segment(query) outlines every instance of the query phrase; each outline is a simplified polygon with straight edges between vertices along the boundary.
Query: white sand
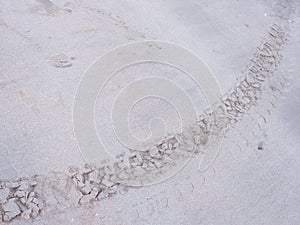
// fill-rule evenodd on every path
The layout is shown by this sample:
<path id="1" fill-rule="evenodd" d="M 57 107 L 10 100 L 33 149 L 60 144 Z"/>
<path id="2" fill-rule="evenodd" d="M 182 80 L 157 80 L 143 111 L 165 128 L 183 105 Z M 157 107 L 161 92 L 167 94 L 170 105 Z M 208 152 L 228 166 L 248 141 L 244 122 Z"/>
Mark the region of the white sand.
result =
<path id="1" fill-rule="evenodd" d="M 289 39 L 283 52 L 283 58 L 277 72 L 288 78 L 288 87 L 282 88 L 283 95 L 276 103 L 275 108 L 269 103 L 273 101 L 269 95 L 260 106 L 234 128 L 225 139 L 218 158 L 212 167 L 203 173 L 197 172 L 199 159 L 195 158 L 181 171 L 169 180 L 154 186 L 131 190 L 125 194 L 101 201 L 94 207 L 68 208 L 61 213 L 55 210 L 32 222 L 14 220 L 13 224 L 188 224 L 300 224 L 299 178 L 300 166 L 297 160 L 299 156 L 299 93 L 300 80 L 298 74 L 299 68 L 299 10 L 294 3 L 292 15 L 283 15 L 275 11 L 277 6 L 270 1 L 156 1 L 100 1 L 74 1 L 70 2 L 41 0 L 37 1 L 2 1 L 0 12 L 1 62 L 0 81 L 1 116 L 0 179 L 13 180 L 17 178 L 41 174 L 49 176 L 50 171 L 66 172 L 71 165 L 83 166 L 84 161 L 79 150 L 73 133 L 72 116 L 72 107 L 77 87 L 85 71 L 99 56 L 116 46 L 137 40 L 155 39 L 173 42 L 192 50 L 204 60 L 215 74 L 223 92 L 228 92 L 248 63 L 260 42 L 264 40 L 274 21 L 290 23 Z M 265 115 L 267 124 L 262 118 L 256 115 Z M 267 108 L 272 113 L 268 116 Z"/>

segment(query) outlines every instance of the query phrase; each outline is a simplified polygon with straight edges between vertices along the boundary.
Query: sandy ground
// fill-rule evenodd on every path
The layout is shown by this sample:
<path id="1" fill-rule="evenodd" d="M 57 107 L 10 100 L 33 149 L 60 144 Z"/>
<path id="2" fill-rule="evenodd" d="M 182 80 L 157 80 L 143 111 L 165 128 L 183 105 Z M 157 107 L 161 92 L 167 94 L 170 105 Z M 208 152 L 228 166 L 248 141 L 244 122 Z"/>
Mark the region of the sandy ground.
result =
<path id="1" fill-rule="evenodd" d="M 263 41 L 268 30 L 275 21 L 288 21 L 290 28 L 288 32 L 288 41 L 283 52 L 283 58 L 278 72 L 287 78 L 287 84 L 275 107 L 264 105 L 253 111 L 226 136 L 219 156 L 213 166 L 203 173 L 197 171 L 199 159 L 195 158 L 181 171 L 170 179 L 157 185 L 136 189 L 130 189 L 126 194 L 103 200 L 93 207 L 71 208 L 44 215 L 33 221 L 14 220 L 13 224 L 179 224 L 300 224 L 300 164 L 298 163 L 300 142 L 299 95 L 300 80 L 298 74 L 300 67 L 298 62 L 300 53 L 299 36 L 299 12 L 296 1 L 292 4 L 292 14 L 278 18 L 281 12 L 276 12 L 276 4 L 272 1 L 131 1 L 54 1 L 42 0 L 6 1 L 2 0 L 0 12 L 0 36 L 1 40 L 0 73 L 1 124 L 0 137 L 0 179 L 12 180 L 17 178 L 42 174 L 46 175 L 53 171 L 65 172 L 71 165 L 81 165 L 85 163 L 80 152 L 73 132 L 72 115 L 72 108 L 77 87 L 85 71 L 100 56 L 118 45 L 139 40 L 161 40 L 173 42 L 192 50 L 210 67 L 219 83 L 223 93 L 228 91 L 245 68 L 259 43 Z M 262 128 L 257 129 L 253 119 L 257 113 L 265 115 L 267 108 L 272 114 L 267 116 L 267 123 L 257 121 Z M 62 56 L 67 61 L 62 64 L 58 63 Z M 261 142 L 264 149 L 257 150 Z"/>

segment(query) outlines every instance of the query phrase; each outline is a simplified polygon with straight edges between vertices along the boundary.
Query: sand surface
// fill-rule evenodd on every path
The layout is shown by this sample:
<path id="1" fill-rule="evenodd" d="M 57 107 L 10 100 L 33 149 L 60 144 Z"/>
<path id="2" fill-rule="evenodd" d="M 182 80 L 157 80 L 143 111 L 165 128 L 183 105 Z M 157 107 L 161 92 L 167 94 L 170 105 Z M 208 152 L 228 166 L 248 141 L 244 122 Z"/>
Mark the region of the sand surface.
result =
<path id="1" fill-rule="evenodd" d="M 7 1 L 1 0 L 0 15 L 0 97 L 1 101 L 0 112 L 0 180 L 12 181 L 22 177 L 31 177 L 38 174 L 53 179 L 52 170 L 64 174 L 73 166 L 83 167 L 85 161 L 82 156 L 73 131 L 72 112 L 77 88 L 85 72 L 93 62 L 106 52 L 120 45 L 140 40 L 160 40 L 175 43 L 193 51 L 209 66 L 220 86 L 222 93 L 228 93 L 246 69 L 259 45 L 268 39 L 268 33 L 274 22 L 284 28 L 288 39 L 281 53 L 282 57 L 275 74 L 274 84 L 284 77 L 284 82 L 277 97 L 267 93 L 260 104 L 252 109 L 226 134 L 217 159 L 211 167 L 203 172 L 198 172 L 199 156 L 194 157 L 179 173 L 167 180 L 156 185 L 140 188 L 131 188 L 125 193 L 101 200 L 94 205 L 82 205 L 57 203 L 55 209 L 48 210 L 32 220 L 14 219 L 10 224 L 192 224 L 300 224 L 300 166 L 299 162 L 300 132 L 299 106 L 300 90 L 299 66 L 300 50 L 299 3 L 295 1 L 262 1 L 258 0 L 244 1 L 179 1 L 105 1 L 71 1 L 41 0 Z M 195 90 L 191 81 L 177 79 L 196 101 L 200 111 L 208 106 L 202 94 Z M 140 76 L 153 72 L 168 76 L 169 68 L 144 65 L 131 70 Z M 96 112 L 103 113 L 103 106 L 116 94 L 107 88 L 97 101 Z M 136 112 L 149 115 L 157 105 L 168 107 L 161 102 L 154 101 L 140 107 Z M 109 132 L 102 131 L 106 144 L 113 150 L 118 149 L 117 143 Z M 127 80 L 125 70 L 110 88 L 122 87 Z M 101 117 L 97 122 L 100 133 L 107 121 Z M 167 109 L 164 113 L 172 118 L 167 124 L 173 125 L 173 114 Z M 287 14 L 282 8 L 289 8 Z"/>

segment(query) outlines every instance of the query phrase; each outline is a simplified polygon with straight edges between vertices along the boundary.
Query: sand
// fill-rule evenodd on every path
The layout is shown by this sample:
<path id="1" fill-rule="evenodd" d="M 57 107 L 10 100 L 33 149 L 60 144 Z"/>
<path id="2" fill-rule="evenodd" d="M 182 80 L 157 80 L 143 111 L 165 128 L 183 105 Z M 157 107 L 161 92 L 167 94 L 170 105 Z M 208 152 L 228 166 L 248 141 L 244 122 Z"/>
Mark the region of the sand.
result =
<path id="1" fill-rule="evenodd" d="M 300 167 L 297 162 L 299 141 L 299 79 L 297 75 L 299 54 L 299 12 L 296 1 L 285 2 L 280 5 L 271 2 L 251 1 L 244 2 L 195 1 L 135 2 L 131 1 L 119 2 L 113 1 L 63 2 L 42 0 L 38 1 L 1 1 L 1 79 L 0 83 L 1 113 L 1 137 L 0 178 L 5 183 L 0 192 L 1 216 L 5 210 L 11 212 L 2 219 L 6 220 L 20 214 L 20 206 L 15 207 L 16 197 L 21 199 L 25 191 L 29 192 L 22 215 L 12 219 L 11 224 L 241 224 L 299 224 L 299 177 Z M 108 190 L 98 201 L 89 204 L 96 196 L 81 194 L 91 192 L 79 182 L 69 183 L 69 176 L 91 174 L 92 169 L 84 167 L 85 162 L 81 154 L 73 131 L 72 108 L 78 85 L 85 71 L 98 57 L 115 47 L 129 42 L 154 39 L 173 42 L 193 51 L 209 66 L 218 81 L 223 94 L 230 93 L 243 78 L 257 51 L 257 47 L 268 41 L 270 31 L 274 25 L 282 27 L 287 39 L 275 59 L 279 61 L 271 74 L 274 79 L 267 82 L 270 91 L 263 89 L 259 103 L 247 110 L 224 135 L 224 140 L 217 158 L 205 172 L 199 172 L 199 154 L 195 155 L 184 168 L 168 180 L 152 186 L 137 188 L 115 187 L 108 179 L 103 181 Z M 103 113 L 101 106 L 107 104 L 114 94 L 114 87 L 125 87 L 126 73 L 115 80 L 99 99 L 97 113 Z M 200 111 L 208 107 L 203 95 L 191 87 L 191 81 L 181 78 L 179 72 L 176 79 L 196 100 Z M 166 71 L 161 76 L 168 76 L 169 69 L 146 65 L 135 71 L 146 73 Z M 106 143 L 112 150 L 119 149 L 114 138 L 107 132 Z M 150 109 L 157 105 L 166 106 L 159 101 L 138 110 L 151 114 Z M 19 178 L 26 180 L 22 186 L 12 183 Z M 100 128 L 108 122 L 101 117 L 97 123 Z M 11 195 L 8 201 L 8 188 Z M 96 179 L 93 174 L 89 180 Z M 27 208 L 32 210 L 30 215 Z"/>

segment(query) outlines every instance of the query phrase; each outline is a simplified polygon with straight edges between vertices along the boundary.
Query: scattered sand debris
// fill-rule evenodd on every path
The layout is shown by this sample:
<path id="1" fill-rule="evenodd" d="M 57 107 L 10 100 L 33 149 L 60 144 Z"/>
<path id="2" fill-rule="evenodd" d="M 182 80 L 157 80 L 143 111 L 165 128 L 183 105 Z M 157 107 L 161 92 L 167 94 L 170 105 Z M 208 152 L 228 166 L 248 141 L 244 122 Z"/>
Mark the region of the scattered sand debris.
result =
<path id="1" fill-rule="evenodd" d="M 73 57 L 70 58 L 64 54 L 57 54 L 59 55 L 55 55 L 48 58 L 47 60 L 52 66 L 60 68 L 64 68 L 71 67 L 72 65 L 72 60 L 75 58 Z"/>
<path id="2" fill-rule="evenodd" d="M 263 150 L 263 142 L 260 142 L 258 145 L 258 150 Z"/>
<path id="3" fill-rule="evenodd" d="M 10 182 L 2 182 L 0 185 L 0 210 L 3 221 L 9 221 L 19 216 L 20 216 L 26 219 L 33 219 L 37 217 L 40 213 L 42 208 L 43 208 L 43 204 L 35 190 L 35 187 L 37 184 L 35 177 L 30 179 L 20 179 L 16 181 Z"/>

